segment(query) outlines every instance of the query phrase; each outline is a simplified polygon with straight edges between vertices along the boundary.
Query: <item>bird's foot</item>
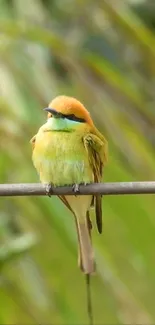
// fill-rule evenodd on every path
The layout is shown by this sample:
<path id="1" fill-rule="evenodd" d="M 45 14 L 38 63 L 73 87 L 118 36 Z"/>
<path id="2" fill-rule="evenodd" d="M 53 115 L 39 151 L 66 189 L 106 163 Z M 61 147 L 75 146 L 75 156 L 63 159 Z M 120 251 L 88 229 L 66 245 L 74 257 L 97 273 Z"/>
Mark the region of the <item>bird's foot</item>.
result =
<path id="1" fill-rule="evenodd" d="M 79 188 L 79 184 L 73 184 L 72 189 L 75 194 L 75 195 L 80 192 Z"/>
<path id="2" fill-rule="evenodd" d="M 45 192 L 46 190 L 46 195 L 50 197 L 51 197 L 51 195 L 53 192 L 53 187 L 51 183 L 47 184 L 46 183 Z"/>

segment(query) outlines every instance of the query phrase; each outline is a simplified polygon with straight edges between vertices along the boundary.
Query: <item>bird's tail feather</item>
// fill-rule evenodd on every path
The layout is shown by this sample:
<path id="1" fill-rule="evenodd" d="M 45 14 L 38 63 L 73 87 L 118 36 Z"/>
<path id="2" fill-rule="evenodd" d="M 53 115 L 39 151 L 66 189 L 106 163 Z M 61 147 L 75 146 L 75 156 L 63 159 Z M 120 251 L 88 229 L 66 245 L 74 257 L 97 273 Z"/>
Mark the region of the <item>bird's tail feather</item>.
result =
<path id="1" fill-rule="evenodd" d="M 76 221 L 77 231 L 78 235 L 79 247 L 79 260 L 78 258 L 79 265 L 82 271 L 86 274 L 90 274 L 95 272 L 95 267 L 94 256 L 91 242 L 90 231 L 90 229 L 91 225 L 90 220 L 88 215 L 86 219 L 85 217 L 85 221 L 77 217 L 75 217 Z"/>

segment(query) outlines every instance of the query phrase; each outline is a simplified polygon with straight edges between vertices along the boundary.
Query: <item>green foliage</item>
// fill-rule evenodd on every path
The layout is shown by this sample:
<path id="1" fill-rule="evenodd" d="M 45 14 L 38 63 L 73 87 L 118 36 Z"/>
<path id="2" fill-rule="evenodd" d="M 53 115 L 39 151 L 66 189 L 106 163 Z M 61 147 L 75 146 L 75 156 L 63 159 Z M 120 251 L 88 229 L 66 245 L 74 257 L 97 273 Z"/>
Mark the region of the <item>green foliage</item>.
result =
<path id="1" fill-rule="evenodd" d="M 1 96 L 0 145 L 1 154 L 0 165 L 0 178 L 2 183 L 31 182 L 39 182 L 31 160 L 31 148 L 29 141 L 46 119 L 45 114 L 42 110 L 54 96 L 61 94 L 72 95 L 82 101 L 92 114 L 96 124 L 109 141 L 109 163 L 105 170 L 104 181 L 153 180 L 155 171 L 154 131 L 155 125 L 155 96 L 154 87 L 155 65 L 154 34 L 136 14 L 127 2 L 107 0 L 101 1 L 52 1 L 30 0 L 26 1 L 14 0 L 10 1 L 0 0 L 0 23 Z M 38 324 L 87 324 L 85 280 L 77 267 L 76 236 L 74 221 L 70 214 L 57 198 L 29 197 L 0 199 L 0 265 L 1 269 L 0 284 L 0 322 L 5 324 L 14 323 L 28 324 L 33 323 Z M 92 280 L 94 314 L 95 324 L 155 323 L 154 301 L 155 297 L 155 256 L 154 249 L 155 239 L 154 196 L 148 196 L 116 196 L 103 198 L 104 232 L 102 236 L 98 235 L 94 224 L 93 243 L 95 249 L 98 271 Z"/>

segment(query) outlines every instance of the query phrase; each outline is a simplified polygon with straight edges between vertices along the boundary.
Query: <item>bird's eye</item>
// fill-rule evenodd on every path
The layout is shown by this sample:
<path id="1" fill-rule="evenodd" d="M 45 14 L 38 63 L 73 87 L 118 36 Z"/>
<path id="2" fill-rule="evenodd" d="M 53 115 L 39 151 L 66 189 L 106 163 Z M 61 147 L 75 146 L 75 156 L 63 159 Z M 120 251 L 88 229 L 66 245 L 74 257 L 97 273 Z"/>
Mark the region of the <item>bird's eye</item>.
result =
<path id="1" fill-rule="evenodd" d="M 71 119 L 75 119 L 75 115 L 73 114 L 71 114 L 67 116 L 69 117 L 67 118 Z"/>
<path id="2" fill-rule="evenodd" d="M 84 123 L 86 122 L 85 119 L 77 117 L 73 114 L 71 114 L 67 116 L 67 119 L 72 120 L 77 122 Z"/>
<path id="3" fill-rule="evenodd" d="M 73 114 L 69 114 L 69 115 L 62 114 L 62 118 L 66 118 L 66 119 L 78 122 L 85 123 L 86 122 L 85 119 L 77 117 Z"/>

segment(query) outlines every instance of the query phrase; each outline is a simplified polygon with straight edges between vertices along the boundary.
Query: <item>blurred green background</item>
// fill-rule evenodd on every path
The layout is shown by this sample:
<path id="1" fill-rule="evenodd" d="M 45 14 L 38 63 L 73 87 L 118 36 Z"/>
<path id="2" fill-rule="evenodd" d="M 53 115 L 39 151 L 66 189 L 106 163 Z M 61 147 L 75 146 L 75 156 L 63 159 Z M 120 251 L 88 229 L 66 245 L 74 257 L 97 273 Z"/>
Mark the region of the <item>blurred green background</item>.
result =
<path id="1" fill-rule="evenodd" d="M 155 172 L 155 1 L 92 0 L 26 0 L 0 0 L 0 107 L 1 111 L 0 126 L 0 183 L 38 182 L 38 177 L 31 160 L 31 147 L 29 141 L 46 119 L 45 113 L 42 108 L 47 106 L 48 102 L 57 95 L 64 94 L 74 96 L 83 102 L 90 112 L 97 126 L 109 141 L 109 163 L 105 170 L 104 181 L 154 180 Z M 77 266 L 77 242 L 74 221 L 71 215 L 57 198 L 35 197 L 17 197 L 13 198 L 0 198 L 0 324 L 87 324 L 85 279 Z M 92 295 L 95 324 L 155 324 L 155 204 L 153 195 L 136 196 L 108 196 L 103 198 L 104 234 L 99 236 L 94 226 L 93 237 L 98 272 L 92 279 Z"/>

